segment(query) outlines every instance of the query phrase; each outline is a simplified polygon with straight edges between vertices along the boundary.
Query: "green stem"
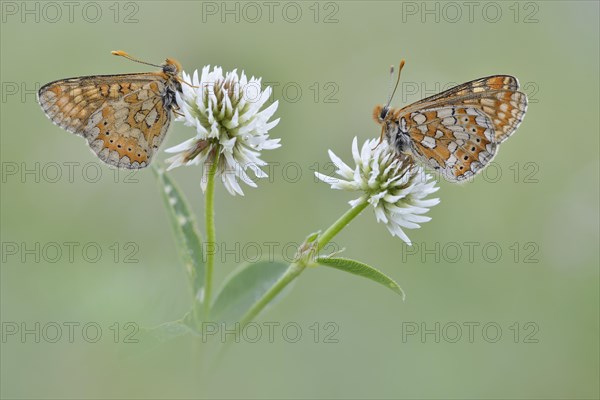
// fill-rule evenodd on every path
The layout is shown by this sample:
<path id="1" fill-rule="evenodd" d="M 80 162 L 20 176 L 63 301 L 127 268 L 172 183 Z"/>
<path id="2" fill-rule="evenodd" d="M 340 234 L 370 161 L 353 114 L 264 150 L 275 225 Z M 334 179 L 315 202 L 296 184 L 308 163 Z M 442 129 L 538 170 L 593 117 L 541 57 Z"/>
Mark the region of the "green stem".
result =
<path id="1" fill-rule="evenodd" d="M 207 179 L 205 207 L 205 217 L 207 240 L 207 248 L 215 249 L 216 244 L 216 236 L 214 212 L 214 198 L 215 178 L 218 165 L 218 154 L 209 168 Z M 216 251 L 208 251 L 206 255 L 205 283 L 204 308 L 205 320 L 208 320 L 210 312 L 212 297 L 212 284 L 215 256 Z"/>
<path id="2" fill-rule="evenodd" d="M 280 292 L 306 268 L 306 264 L 294 262 L 290 265 L 283 276 L 247 311 L 240 323 L 243 328 L 245 326 L 250 322 L 277 296 Z"/>
<path id="3" fill-rule="evenodd" d="M 240 323 L 242 328 L 254 319 L 286 286 L 303 272 L 308 265 L 305 259 L 301 259 L 291 264 L 290 265 L 283 276 L 254 304 L 242 318 Z M 336 235 L 368 206 L 368 202 L 364 199 L 345 213 L 321 235 L 319 236 L 316 247 L 317 252 L 325 246 Z"/>
<path id="4" fill-rule="evenodd" d="M 317 252 L 323 248 L 327 244 L 331 241 L 335 235 L 336 235 L 368 206 L 368 203 L 366 199 L 362 199 L 359 203 L 350 209 L 345 213 L 333 224 L 322 234 L 319 236 L 316 249 Z"/>

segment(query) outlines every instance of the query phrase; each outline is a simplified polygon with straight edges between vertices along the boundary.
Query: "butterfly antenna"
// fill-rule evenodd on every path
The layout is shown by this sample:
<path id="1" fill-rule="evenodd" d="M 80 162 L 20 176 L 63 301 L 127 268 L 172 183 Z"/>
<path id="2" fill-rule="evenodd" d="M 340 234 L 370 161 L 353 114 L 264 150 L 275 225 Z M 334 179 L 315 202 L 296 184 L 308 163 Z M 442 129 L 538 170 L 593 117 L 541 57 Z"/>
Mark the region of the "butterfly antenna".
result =
<path id="1" fill-rule="evenodd" d="M 111 51 L 111 54 L 123 57 L 135 62 L 152 66 L 160 68 L 162 68 L 162 66 L 142 61 L 134 58 L 124 51 L 119 50 L 117 51 Z"/>
<path id="2" fill-rule="evenodd" d="M 392 96 L 393 89 L 392 87 L 393 83 L 394 65 L 391 65 L 390 68 L 388 90 L 388 99 L 386 102 L 386 106 L 389 106 Z"/>
<path id="3" fill-rule="evenodd" d="M 400 79 L 401 71 L 403 68 L 405 64 L 405 60 L 404 59 L 400 62 L 399 66 L 397 79 L 394 88 L 391 92 L 389 96 L 388 100 L 386 104 L 386 107 L 390 107 L 389 106 L 394 95 L 397 89 Z M 391 84 L 394 71 L 394 67 L 392 66 L 391 65 L 390 72 L 390 90 L 391 88 Z"/>
<path id="4" fill-rule="evenodd" d="M 401 60 L 398 71 L 398 76 L 393 90 L 391 90 L 392 79 L 393 79 L 394 68 L 393 64 L 390 68 L 390 83 L 389 87 L 391 92 L 384 108 L 388 108 L 395 93 L 397 89 L 400 79 L 401 70 L 402 70 L 405 64 L 405 60 Z M 383 141 L 385 134 L 385 126 L 383 123 L 379 141 L 377 145 L 371 150 L 375 150 Z"/>

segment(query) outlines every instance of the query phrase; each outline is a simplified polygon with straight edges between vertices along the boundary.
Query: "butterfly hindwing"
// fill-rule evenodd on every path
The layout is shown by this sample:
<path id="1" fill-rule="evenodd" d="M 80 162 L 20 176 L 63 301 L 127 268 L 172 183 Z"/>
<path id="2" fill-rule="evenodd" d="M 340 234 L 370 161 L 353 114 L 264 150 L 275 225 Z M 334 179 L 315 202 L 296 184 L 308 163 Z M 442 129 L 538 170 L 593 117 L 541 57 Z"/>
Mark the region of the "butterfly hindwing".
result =
<path id="1" fill-rule="evenodd" d="M 459 105 L 420 110 L 398 115 L 401 123 L 405 128 L 412 141 L 413 153 L 418 160 L 438 170 L 450 181 L 455 182 L 462 181 L 472 176 L 488 164 L 496 154 L 497 148 L 495 137 L 494 124 L 486 114 L 476 107 Z"/>
<path id="2" fill-rule="evenodd" d="M 161 93 L 163 84 L 159 82 L 151 82 L 145 84 L 138 90 L 127 94 L 115 101 L 109 101 L 93 114 L 90 118 L 84 132 L 90 146 L 100 159 L 110 164 L 127 168 L 142 168 L 148 165 L 165 136 L 169 126 L 171 117 L 170 112 L 165 109 L 164 102 Z"/>
<path id="3" fill-rule="evenodd" d="M 467 104 L 479 107 L 492 121 L 495 127 L 496 143 L 501 143 L 514 133 L 522 121 L 527 109 L 527 98 L 525 94 L 519 91 L 501 90 L 482 92 L 481 94 L 465 95 L 459 99 L 463 104 Z"/>
<path id="4" fill-rule="evenodd" d="M 147 166 L 165 136 L 171 119 L 170 108 L 165 105 L 166 81 L 165 77 L 159 73 L 93 76 L 68 79 L 49 83 L 39 90 L 39 102 L 47 116 L 57 125 L 69 131 L 86 138 L 91 148 L 102 161 L 119 167 L 136 169 Z"/>

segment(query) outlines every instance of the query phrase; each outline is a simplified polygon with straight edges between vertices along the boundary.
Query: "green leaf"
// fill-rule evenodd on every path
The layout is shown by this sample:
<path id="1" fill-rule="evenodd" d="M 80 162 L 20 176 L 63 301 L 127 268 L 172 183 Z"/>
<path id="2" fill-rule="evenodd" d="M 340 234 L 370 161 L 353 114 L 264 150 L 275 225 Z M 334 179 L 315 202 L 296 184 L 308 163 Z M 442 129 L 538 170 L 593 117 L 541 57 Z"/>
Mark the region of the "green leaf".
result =
<path id="1" fill-rule="evenodd" d="M 128 330 L 126 335 L 119 337 L 119 345 L 117 350 L 120 357 L 125 358 L 134 357 L 139 358 L 142 354 L 146 353 L 150 350 L 163 345 L 168 342 L 189 335 L 197 335 L 191 327 L 187 325 L 184 319 L 167 322 L 155 327 L 150 328 L 146 327 L 140 327 L 139 330 L 132 332 Z"/>
<path id="2" fill-rule="evenodd" d="M 245 265 L 232 272 L 223 284 L 215 300 L 211 313 L 211 319 L 223 322 L 238 322 L 263 295 L 284 275 L 288 268 L 288 264 L 280 261 L 262 261 Z M 290 291 L 290 284 L 274 300 L 277 301 Z M 269 305 L 274 305 L 273 301 Z"/>
<path id="3" fill-rule="evenodd" d="M 162 168 L 152 167 L 159 183 L 162 195 L 174 232 L 176 239 L 176 243 L 184 265 L 189 276 L 194 296 L 197 296 L 204 285 L 205 268 L 201 238 L 195 226 L 194 220 L 184 196 L 167 174 Z"/>
<path id="4" fill-rule="evenodd" d="M 168 341 L 187 334 L 193 334 L 194 332 L 192 328 L 186 324 L 184 320 L 173 321 L 167 322 L 153 328 L 141 328 L 139 332 L 139 342 L 144 344 L 151 345 L 159 343 L 164 343 Z"/>
<path id="5" fill-rule="evenodd" d="M 325 266 L 330 267 L 347 272 L 375 281 L 401 295 L 404 301 L 405 295 L 401 288 L 394 280 L 375 268 L 361 262 L 349 259 L 343 258 L 320 257 L 316 259 L 318 263 Z"/>
<path id="6" fill-rule="evenodd" d="M 321 231 L 319 230 L 308 235 L 305 240 L 305 243 L 311 243 L 318 239 L 318 238 L 321 233 Z"/>

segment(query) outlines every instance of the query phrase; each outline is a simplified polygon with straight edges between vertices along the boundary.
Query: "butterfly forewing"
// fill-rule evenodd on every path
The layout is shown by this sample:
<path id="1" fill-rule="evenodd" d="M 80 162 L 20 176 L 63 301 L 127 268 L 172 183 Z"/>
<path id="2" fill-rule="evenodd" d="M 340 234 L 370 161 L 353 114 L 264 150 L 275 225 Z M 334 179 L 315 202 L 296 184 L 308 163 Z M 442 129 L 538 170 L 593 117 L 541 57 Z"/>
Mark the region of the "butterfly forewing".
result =
<path id="1" fill-rule="evenodd" d="M 517 78 L 507 75 L 495 75 L 481 78 L 464 83 L 449 89 L 445 91 L 420 100 L 410 105 L 415 106 L 424 103 L 431 103 L 441 99 L 448 99 L 472 93 L 478 93 L 495 90 L 506 90 L 515 91 L 519 89 L 519 84 Z"/>
<path id="2" fill-rule="evenodd" d="M 507 139 L 520 125 L 527 109 L 527 98 L 525 94 L 519 91 L 519 84 L 517 78 L 506 75 L 496 75 L 479 79 L 462 84 L 443 92 L 423 99 L 404 108 L 408 112 L 419 109 L 439 107 L 449 105 L 467 104 L 478 108 L 485 112 L 494 124 L 496 135 L 496 142 L 500 143 Z"/>
<path id="3" fill-rule="evenodd" d="M 94 76 L 67 79 L 50 83 L 42 87 L 39 92 L 39 102 L 46 115 L 57 125 L 71 132 L 85 137 L 92 150 L 103 162 L 120 167 L 135 169 L 147 166 L 164 138 L 171 120 L 170 107 L 165 102 L 166 86 L 169 80 L 163 73 L 141 73 L 135 74 Z"/>

